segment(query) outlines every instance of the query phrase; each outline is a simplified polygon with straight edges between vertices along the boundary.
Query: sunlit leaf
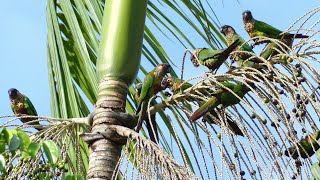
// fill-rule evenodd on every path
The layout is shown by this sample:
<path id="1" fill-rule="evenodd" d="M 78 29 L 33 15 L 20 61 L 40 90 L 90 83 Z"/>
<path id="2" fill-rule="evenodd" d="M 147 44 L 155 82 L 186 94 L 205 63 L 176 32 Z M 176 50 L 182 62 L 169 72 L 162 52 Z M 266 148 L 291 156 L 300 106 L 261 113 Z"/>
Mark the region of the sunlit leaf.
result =
<path id="1" fill-rule="evenodd" d="M 21 147 L 21 149 L 26 151 L 27 150 L 29 145 L 31 141 L 29 137 L 24 131 L 19 129 L 15 129 L 16 133 L 18 136 L 21 142 L 20 149 Z"/>
<path id="2" fill-rule="evenodd" d="M 9 145 L 10 143 L 10 141 L 13 136 L 13 135 L 12 131 L 6 128 L 4 128 L 3 131 L 4 138 L 6 143 Z"/>
<path id="3" fill-rule="evenodd" d="M 9 150 L 12 151 L 16 150 L 18 147 L 19 149 L 19 147 L 21 143 L 21 141 L 18 135 L 14 134 L 13 134 L 12 138 L 11 138 L 9 146 Z"/>
<path id="4" fill-rule="evenodd" d="M 3 155 L 1 153 L 0 155 L 0 170 L 1 172 L 4 168 L 5 170 L 5 159 Z"/>
<path id="5" fill-rule="evenodd" d="M 40 148 L 41 147 L 39 143 L 33 142 L 29 144 L 28 149 L 27 151 L 29 155 L 33 158 L 35 158 L 37 153 L 38 153 L 38 152 Z"/>
<path id="6" fill-rule="evenodd" d="M 56 144 L 54 141 L 50 140 L 47 140 L 43 142 L 42 145 L 43 148 L 46 156 L 48 159 L 48 160 L 51 164 L 55 164 L 57 161 L 59 157 L 60 153 L 60 149 Z"/>
<path id="7" fill-rule="evenodd" d="M 5 147 L 6 145 L 5 140 L 1 139 L 0 140 L 0 154 L 4 152 L 5 152 Z"/>

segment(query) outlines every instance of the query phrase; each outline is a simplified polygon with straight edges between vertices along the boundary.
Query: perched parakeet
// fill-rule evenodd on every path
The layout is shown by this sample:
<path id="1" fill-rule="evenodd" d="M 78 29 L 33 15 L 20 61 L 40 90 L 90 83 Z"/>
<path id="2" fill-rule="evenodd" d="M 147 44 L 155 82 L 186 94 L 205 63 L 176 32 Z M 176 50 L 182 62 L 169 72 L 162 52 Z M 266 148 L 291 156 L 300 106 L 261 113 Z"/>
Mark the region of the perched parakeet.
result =
<path id="1" fill-rule="evenodd" d="M 17 89 L 13 88 L 12 88 L 8 90 L 8 92 L 10 100 L 11 107 L 15 115 L 23 115 L 38 116 L 37 112 L 35 108 L 32 103 L 28 97 L 20 93 Z M 36 122 L 28 123 L 31 125 L 36 125 L 38 126 L 34 128 L 40 131 L 44 128 L 39 124 L 39 123 L 37 120 Z M 38 118 L 20 118 L 20 120 L 24 123 L 25 123 L 36 120 Z"/>
<path id="2" fill-rule="evenodd" d="M 182 92 L 183 91 L 193 86 L 191 85 L 193 84 L 191 84 L 180 79 L 172 76 L 171 76 L 164 78 L 162 81 L 162 85 L 164 88 L 168 88 L 175 94 L 179 93 L 181 89 Z"/>
<path id="3" fill-rule="evenodd" d="M 157 143 L 159 139 L 158 136 L 156 125 L 155 114 L 152 114 L 151 116 L 151 120 L 150 122 L 147 116 L 145 120 L 146 122 L 147 128 L 150 139 L 152 141 L 156 143 Z M 141 92 L 142 87 L 142 83 L 139 83 L 135 85 L 135 90 L 136 92 L 134 96 L 135 101 L 138 102 Z M 153 132 L 152 129 L 153 126 L 154 128 L 155 135 Z M 151 102 L 152 106 L 154 104 L 153 101 Z M 153 123 L 152 125 L 150 124 Z M 156 134 L 156 138 L 155 136 Z"/>
<path id="4" fill-rule="evenodd" d="M 168 88 L 174 93 L 172 94 L 176 94 L 185 90 L 193 86 L 193 85 L 187 82 L 175 77 L 171 76 L 164 78 L 162 82 L 162 85 L 164 89 Z M 198 88 L 197 93 L 200 93 L 204 95 L 210 95 L 213 91 L 210 89 L 199 89 Z M 191 102 L 195 102 L 199 103 L 199 100 L 193 97 L 183 97 L 184 100 Z"/>
<path id="5" fill-rule="evenodd" d="M 234 42 L 229 46 L 225 49 L 218 49 L 216 50 L 208 48 L 201 48 L 194 50 L 193 54 L 192 52 L 191 60 L 195 67 L 198 67 L 199 65 L 203 65 L 207 67 L 212 71 L 219 69 L 219 68 L 226 60 L 232 51 L 238 46 L 239 42 L 239 40 L 237 40 Z"/>
<path id="6" fill-rule="evenodd" d="M 289 157 L 291 156 L 293 159 L 297 159 L 299 156 L 299 152 L 302 159 L 303 157 L 304 159 L 312 156 L 320 147 L 319 143 L 317 142 L 320 138 L 320 130 L 317 130 L 315 133 L 307 135 L 306 137 L 302 139 L 297 143 L 293 146 L 288 148 L 285 152 L 285 155 Z M 298 146 L 298 150 L 297 148 Z"/>
<path id="7" fill-rule="evenodd" d="M 233 51 L 245 51 L 249 52 L 254 53 L 254 52 L 251 47 L 241 36 L 237 34 L 233 27 L 232 27 L 228 25 L 225 25 L 221 27 L 220 31 L 226 38 L 226 39 L 228 46 L 229 46 L 237 40 L 239 40 L 239 44 L 238 45 Z M 237 52 L 239 53 L 234 54 L 229 58 L 236 61 L 237 61 L 239 67 L 244 67 L 242 66 L 249 67 L 253 67 L 254 65 L 254 63 L 263 63 L 263 61 L 258 58 L 253 58 L 249 60 L 251 61 L 244 61 L 253 56 L 249 53 L 242 52 L 244 53 Z"/>
<path id="8" fill-rule="evenodd" d="M 164 76 L 171 71 L 171 68 L 169 64 L 159 64 L 150 72 L 146 75 L 142 85 L 140 96 L 138 99 L 138 106 L 136 112 L 136 114 L 140 113 L 139 116 L 138 124 L 136 130 L 137 132 L 141 129 L 143 121 L 147 118 L 147 112 L 146 114 L 148 103 L 150 98 L 155 95 L 160 91 L 162 90 L 162 88 L 161 83 Z M 154 130 L 156 130 L 156 123 L 155 121 L 151 123 L 153 127 Z M 150 135 L 150 131 L 152 134 L 152 129 L 148 129 Z"/>
<path id="9" fill-rule="evenodd" d="M 164 78 L 162 83 L 165 87 L 169 87 L 171 91 L 175 94 L 180 92 L 180 90 L 184 91 L 192 86 L 193 85 L 189 83 L 177 78 L 170 76 L 171 77 Z M 227 126 L 237 135 L 243 136 L 243 134 L 238 125 L 227 117 Z M 209 123 L 214 124 L 220 125 L 221 122 L 213 119 L 209 115 L 204 117 L 204 120 Z M 218 115 L 213 108 L 211 111 L 208 111 L 214 118 L 219 119 L 219 117 Z M 192 98 L 190 99 L 192 100 L 188 99 L 190 101 L 197 101 L 200 105 L 204 103 L 201 100 L 200 102 Z M 208 92 L 212 91 L 210 90 L 206 91 Z"/>
<path id="10" fill-rule="evenodd" d="M 202 105 L 201 105 L 199 109 L 194 112 L 189 118 L 191 121 L 195 121 L 200 118 L 208 112 L 210 112 L 219 105 L 221 104 L 225 108 L 229 106 L 234 105 L 240 102 L 241 100 L 228 90 L 224 88 L 225 87 L 229 88 L 231 90 L 237 95 L 241 98 L 243 98 L 245 94 L 249 92 L 250 90 L 251 89 L 244 84 L 234 84 L 226 81 L 221 83 L 224 86 L 219 89 L 217 89 L 210 99 Z"/>
<path id="11" fill-rule="evenodd" d="M 247 10 L 242 13 L 242 15 L 244 26 L 245 29 L 251 38 L 258 36 L 262 36 L 281 40 L 283 42 L 290 47 L 292 46 L 293 40 L 295 38 L 307 38 L 310 36 L 300 34 L 296 34 L 284 33 L 280 30 L 264 22 L 260 21 L 254 19 L 251 12 Z M 264 42 L 259 42 L 262 43 Z"/>

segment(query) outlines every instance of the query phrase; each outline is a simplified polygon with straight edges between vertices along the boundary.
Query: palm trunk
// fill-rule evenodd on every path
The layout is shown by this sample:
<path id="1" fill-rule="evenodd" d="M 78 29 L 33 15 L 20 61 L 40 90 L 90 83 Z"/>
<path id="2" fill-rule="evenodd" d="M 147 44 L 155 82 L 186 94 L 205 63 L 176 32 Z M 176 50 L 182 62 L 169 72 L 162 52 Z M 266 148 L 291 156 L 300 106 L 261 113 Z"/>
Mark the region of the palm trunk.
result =
<path id="1" fill-rule="evenodd" d="M 89 169 L 87 179 L 111 179 L 118 162 L 121 152 L 121 148 L 125 141 L 117 136 L 115 132 L 110 131 L 109 125 L 116 125 L 127 126 L 119 116 L 115 116 L 114 113 L 121 114 L 125 111 L 126 99 L 128 88 L 134 81 L 139 69 L 143 36 L 145 19 L 146 14 L 147 0 L 111 0 L 107 2 L 104 14 L 102 36 L 97 64 L 97 71 L 100 83 L 99 88 L 98 99 L 95 105 L 95 114 L 93 120 L 92 135 L 104 132 L 104 138 L 90 138 L 94 140 L 88 142 L 91 150 L 90 153 Z M 106 137 L 105 132 L 108 132 Z"/>

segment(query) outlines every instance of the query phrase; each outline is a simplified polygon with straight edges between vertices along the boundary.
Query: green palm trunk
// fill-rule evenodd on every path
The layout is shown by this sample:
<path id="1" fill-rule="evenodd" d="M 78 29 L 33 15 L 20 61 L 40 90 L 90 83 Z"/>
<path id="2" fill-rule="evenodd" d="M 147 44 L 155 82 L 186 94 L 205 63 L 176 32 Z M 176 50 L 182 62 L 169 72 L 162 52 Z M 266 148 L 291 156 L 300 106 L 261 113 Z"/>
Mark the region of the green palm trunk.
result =
<path id="1" fill-rule="evenodd" d="M 122 0 L 110 0 L 106 5 L 103 19 L 102 38 L 97 63 L 97 69 L 99 84 L 98 95 L 98 99 L 95 105 L 95 115 L 93 119 L 92 133 L 96 133 L 108 128 L 112 125 L 125 125 L 115 118 L 106 118 L 112 111 L 120 113 L 125 111 L 126 100 L 128 88 L 134 81 L 139 69 L 145 20 L 146 14 L 147 0 L 138 1 Z M 114 135 L 111 131 L 105 139 L 96 139 L 89 145 L 91 151 L 87 179 L 94 179 L 98 178 L 105 179 L 111 179 L 121 153 L 122 142 L 116 142 Z"/>

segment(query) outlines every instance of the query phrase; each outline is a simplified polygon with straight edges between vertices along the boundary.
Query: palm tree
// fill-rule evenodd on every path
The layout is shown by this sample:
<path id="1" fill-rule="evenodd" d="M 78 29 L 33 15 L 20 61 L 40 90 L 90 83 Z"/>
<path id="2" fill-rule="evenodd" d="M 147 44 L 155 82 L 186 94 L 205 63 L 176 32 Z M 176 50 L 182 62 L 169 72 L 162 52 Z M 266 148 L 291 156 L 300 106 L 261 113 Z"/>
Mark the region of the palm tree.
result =
<path id="1" fill-rule="evenodd" d="M 161 124 L 159 145 L 150 142 L 133 131 L 134 121 L 133 114 L 136 104 L 132 97 L 134 91 L 132 86 L 139 67 L 141 49 L 143 57 L 140 69 L 144 74 L 155 65 L 161 63 L 173 63 L 167 54 L 161 40 L 160 35 L 175 41 L 185 48 L 195 48 L 185 32 L 191 29 L 211 48 L 221 48 L 225 41 L 219 32 L 209 6 L 205 6 L 202 0 L 176 2 L 172 1 L 145 1 L 134 2 L 123 0 L 104 1 L 100 0 L 63 0 L 55 1 L 47 0 L 48 42 L 48 67 L 50 86 L 52 118 L 48 119 L 53 125 L 46 130 L 35 135 L 34 142 L 40 142 L 44 139 L 52 139 L 58 146 L 46 141 L 45 146 L 61 149 L 61 153 L 51 152 L 43 148 L 45 153 L 55 157 L 50 162 L 60 162 L 69 172 L 65 174 L 91 178 L 143 178 L 155 176 L 184 179 L 199 177 L 203 179 L 231 177 L 240 179 L 244 175 L 259 179 L 272 178 L 284 179 L 293 176 L 310 176 L 310 170 L 317 178 L 317 164 L 310 168 L 311 163 L 316 161 L 314 157 L 304 160 L 284 156 L 283 152 L 291 146 L 299 149 L 299 138 L 318 130 L 319 95 L 317 90 L 319 75 L 314 66 L 318 63 L 317 57 L 319 44 L 314 40 L 318 33 L 313 25 L 306 32 L 312 37 L 306 41 L 299 41 L 288 52 L 278 47 L 280 53 L 273 58 L 287 63 L 273 65 L 262 58 L 268 66 L 268 73 L 264 74 L 257 70 L 246 68 L 239 68 L 227 74 L 208 74 L 190 79 L 195 85 L 191 88 L 167 98 L 161 94 L 163 101 L 148 109 L 150 113 L 159 113 L 157 121 Z M 218 113 L 220 126 L 203 122 L 190 123 L 188 117 L 194 108 L 192 103 L 184 102 L 181 98 L 197 98 L 203 101 L 209 99 L 201 90 L 218 86 L 225 80 L 241 83 L 255 82 L 255 86 L 237 105 L 229 107 Z M 19 162 L 15 168 L 11 168 L 9 177 L 14 178 L 24 175 L 20 168 L 31 169 L 27 165 L 31 163 L 39 164 L 42 157 L 33 158 Z M 236 122 L 244 133 L 244 137 L 234 136 L 225 123 L 226 115 Z M 320 8 L 316 8 L 293 24 L 302 31 L 305 21 L 311 21 Z M 161 5 L 172 10 L 188 27 L 180 28 L 175 21 L 162 11 Z M 94 105 L 95 111 L 90 115 L 88 104 Z M 278 43 L 281 48 L 281 42 L 270 38 L 273 43 Z M 52 171 L 56 177 L 58 171 L 56 167 Z M 139 73 L 136 82 L 143 76 Z M 250 74 L 251 78 L 247 78 L 244 74 Z M 148 21 L 144 27 L 145 16 Z M 171 76 L 177 76 L 174 71 Z M 134 19 L 135 24 L 129 23 Z"/>

